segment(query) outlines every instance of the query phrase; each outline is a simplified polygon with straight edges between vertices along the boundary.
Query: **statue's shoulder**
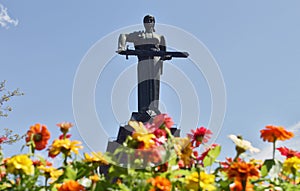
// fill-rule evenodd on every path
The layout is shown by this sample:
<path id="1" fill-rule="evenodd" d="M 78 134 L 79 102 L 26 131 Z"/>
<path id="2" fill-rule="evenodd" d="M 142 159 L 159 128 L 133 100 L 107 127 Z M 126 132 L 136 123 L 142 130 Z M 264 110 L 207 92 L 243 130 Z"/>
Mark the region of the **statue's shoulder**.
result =
<path id="1" fill-rule="evenodd" d="M 136 35 L 137 36 L 145 34 L 145 32 L 143 31 L 135 31 L 129 34 L 134 35 Z"/>
<path id="2" fill-rule="evenodd" d="M 164 36 L 155 32 L 153 34 L 154 37 L 159 38 L 164 38 Z"/>

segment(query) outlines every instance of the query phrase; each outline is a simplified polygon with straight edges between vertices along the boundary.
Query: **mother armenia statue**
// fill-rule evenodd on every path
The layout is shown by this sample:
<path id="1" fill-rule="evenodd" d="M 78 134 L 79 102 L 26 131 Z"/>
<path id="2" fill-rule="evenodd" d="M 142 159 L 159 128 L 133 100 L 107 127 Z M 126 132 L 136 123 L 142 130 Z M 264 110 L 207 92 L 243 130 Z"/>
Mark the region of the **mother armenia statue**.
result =
<path id="1" fill-rule="evenodd" d="M 162 73 L 163 65 L 163 61 L 172 59 L 172 57 L 187 57 L 189 53 L 173 52 L 166 52 L 166 44 L 165 37 L 155 32 L 154 25 L 155 27 L 155 18 L 150 15 L 146 15 L 143 20 L 145 31 L 137 31 L 127 34 L 120 34 L 118 44 L 118 53 L 124 55 L 128 58 L 128 55 L 134 55 L 138 57 L 138 63 L 137 67 L 138 75 L 138 114 L 147 114 L 153 116 L 160 114 L 159 107 L 160 76 Z M 130 50 L 126 47 L 127 43 L 133 43 L 135 50 Z"/>

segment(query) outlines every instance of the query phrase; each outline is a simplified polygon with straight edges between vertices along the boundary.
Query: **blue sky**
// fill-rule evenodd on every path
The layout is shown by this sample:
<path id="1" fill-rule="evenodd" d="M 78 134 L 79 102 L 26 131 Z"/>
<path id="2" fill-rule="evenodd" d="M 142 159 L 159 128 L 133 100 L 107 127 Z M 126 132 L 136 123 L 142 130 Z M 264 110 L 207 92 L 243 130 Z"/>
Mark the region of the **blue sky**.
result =
<path id="1" fill-rule="evenodd" d="M 72 90 L 75 76 L 81 62 L 88 51 L 95 43 L 109 34 L 121 28 L 141 23 L 144 15 L 149 14 L 155 15 L 157 23 L 166 24 L 178 27 L 192 34 L 204 44 L 218 63 L 226 88 L 227 109 L 221 132 L 216 142 L 224 145 L 223 155 L 234 155 L 234 146 L 227 137 L 228 134 L 242 134 L 244 138 L 253 142 L 256 147 L 268 149 L 268 144 L 262 142 L 259 138 L 259 130 L 268 124 L 281 125 L 293 130 L 299 135 L 300 107 L 299 71 L 300 51 L 300 14 L 299 10 L 300 2 L 296 0 L 285 1 L 273 0 L 260 1 L 258 0 L 243 2 L 235 0 L 222 1 L 191 1 L 187 2 L 177 1 L 87 1 L 33 1 L 0 0 L 0 2 L 7 10 L 10 17 L 19 21 L 15 27 L 14 23 L 0 28 L 0 58 L 1 65 L 0 80 L 7 80 L 7 88 L 12 89 L 19 87 L 26 95 L 19 97 L 9 103 L 15 110 L 5 119 L 1 119 L 0 124 L 1 128 L 7 127 L 21 134 L 25 133 L 29 126 L 37 122 L 48 125 L 51 131 L 58 133 L 55 124 L 62 121 L 70 121 L 75 123 L 72 105 Z M 111 115 L 105 116 L 106 111 L 110 112 L 109 104 L 102 103 L 100 98 L 110 96 L 109 92 L 105 94 L 104 90 L 109 90 L 109 82 L 114 81 L 125 67 L 133 65 L 133 61 L 127 61 L 121 57 L 115 57 L 97 82 L 96 95 L 96 105 L 100 120 L 105 117 L 105 128 L 110 137 L 116 136 L 119 122 L 114 120 Z M 191 65 L 185 67 L 183 63 L 190 61 L 177 60 L 173 63 L 183 70 L 193 80 L 200 98 L 201 112 L 198 126 L 207 126 L 210 113 L 209 105 L 210 101 L 209 90 L 202 73 L 195 73 Z M 179 121 L 178 107 L 172 105 L 168 100 L 177 100 L 176 96 L 167 91 L 168 87 L 163 87 L 165 104 L 170 115 L 174 117 L 174 122 Z M 134 90 L 130 97 L 130 108 L 135 109 L 134 101 L 135 97 Z M 74 139 L 81 139 L 77 130 L 73 129 Z M 18 151 L 22 143 L 7 148 Z M 295 139 L 290 145 L 299 150 Z M 115 62 L 122 62 L 123 66 L 118 67 Z M 169 75 L 167 66 L 163 72 Z M 113 43 L 117 47 L 117 40 Z M 124 99 L 120 94 L 120 100 Z M 100 144 L 106 144 L 104 140 Z"/>

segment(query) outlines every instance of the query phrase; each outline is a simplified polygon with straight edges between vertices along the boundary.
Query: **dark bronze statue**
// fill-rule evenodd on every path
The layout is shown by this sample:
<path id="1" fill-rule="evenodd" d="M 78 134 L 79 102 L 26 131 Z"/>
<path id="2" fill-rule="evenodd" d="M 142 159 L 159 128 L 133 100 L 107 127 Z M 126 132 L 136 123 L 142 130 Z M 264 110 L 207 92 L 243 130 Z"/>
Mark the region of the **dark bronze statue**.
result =
<path id="1" fill-rule="evenodd" d="M 154 16 L 146 15 L 143 20 L 145 31 L 138 31 L 127 34 L 122 34 L 119 36 L 118 49 L 118 53 L 122 55 L 126 55 L 126 57 L 133 55 L 138 57 L 138 113 L 141 115 L 145 115 L 154 116 L 160 114 L 159 107 L 160 74 L 162 74 L 163 62 L 165 60 L 169 60 L 175 57 L 188 57 L 188 53 L 184 52 L 170 52 L 166 51 L 166 44 L 164 36 L 156 33 L 154 28 L 155 24 L 155 20 Z M 127 42 L 133 43 L 135 49 L 133 50 L 128 49 L 126 45 Z"/>

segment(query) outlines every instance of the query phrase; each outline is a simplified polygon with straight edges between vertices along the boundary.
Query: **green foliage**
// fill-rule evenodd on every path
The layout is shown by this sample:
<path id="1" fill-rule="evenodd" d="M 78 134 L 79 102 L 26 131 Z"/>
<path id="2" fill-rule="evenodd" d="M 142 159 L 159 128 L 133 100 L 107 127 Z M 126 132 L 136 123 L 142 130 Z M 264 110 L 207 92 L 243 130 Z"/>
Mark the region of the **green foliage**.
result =
<path id="1" fill-rule="evenodd" d="M 211 149 L 210 150 L 205 158 L 204 157 L 203 163 L 204 167 L 206 167 L 210 166 L 214 163 L 216 159 L 219 155 L 221 151 L 221 146 L 217 145 L 219 146 L 216 146 Z"/>

